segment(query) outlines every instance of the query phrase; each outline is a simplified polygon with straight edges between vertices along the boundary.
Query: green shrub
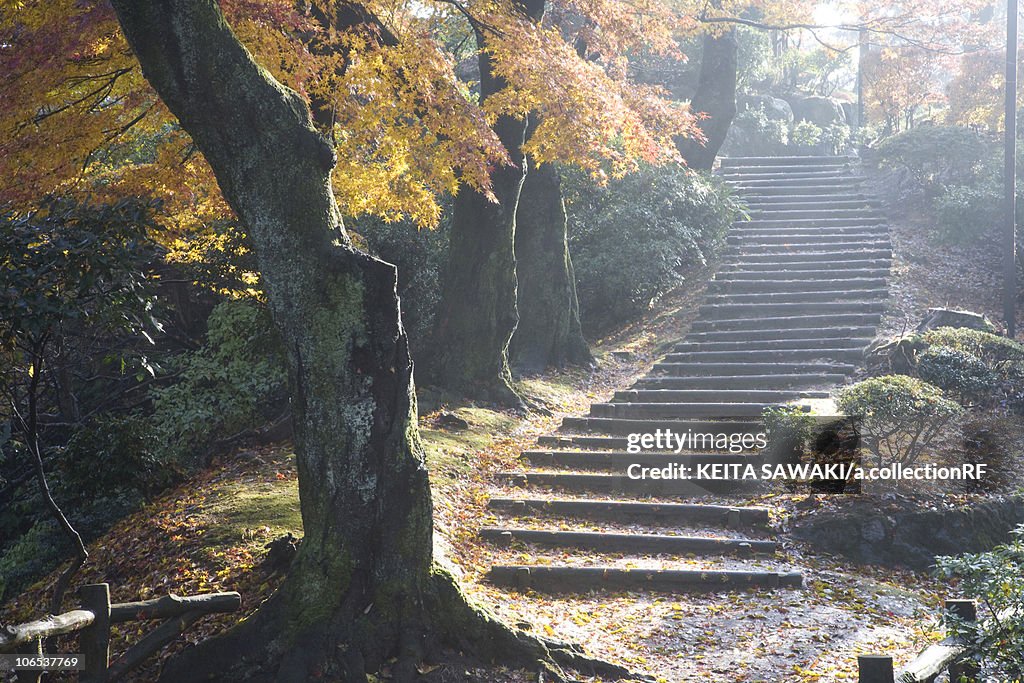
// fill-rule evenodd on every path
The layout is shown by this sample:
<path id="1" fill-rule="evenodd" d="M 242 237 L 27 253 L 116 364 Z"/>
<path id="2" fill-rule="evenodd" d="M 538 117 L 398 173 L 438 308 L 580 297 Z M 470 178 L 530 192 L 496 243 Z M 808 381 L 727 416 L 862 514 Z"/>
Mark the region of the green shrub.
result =
<path id="1" fill-rule="evenodd" d="M 935 558 L 939 578 L 956 581 L 960 594 L 978 601 L 984 608 L 976 622 L 952 621 L 947 627 L 951 635 L 958 636 L 977 648 L 976 658 L 985 668 L 985 680 L 1020 681 L 1024 675 L 1024 525 L 1015 530 L 1009 543 L 999 545 L 987 552 Z"/>
<path id="2" fill-rule="evenodd" d="M 21 536 L 0 555 L 0 600 L 17 594 L 48 571 L 52 569 L 71 551 L 71 547 L 64 534 L 50 518 L 39 520 L 27 533 Z"/>
<path id="3" fill-rule="evenodd" d="M 852 135 L 851 129 L 848 125 L 840 123 L 832 123 L 823 130 L 821 136 L 821 141 L 828 147 L 828 151 L 832 154 L 838 155 L 846 151 L 850 146 Z"/>
<path id="4" fill-rule="evenodd" d="M 917 359 L 917 374 L 923 380 L 940 388 L 945 392 L 959 397 L 962 402 L 985 403 L 987 397 L 998 392 L 1000 377 L 974 354 L 942 346 L 935 346 L 924 351 Z"/>
<path id="5" fill-rule="evenodd" d="M 792 144 L 801 149 L 811 149 L 821 144 L 824 132 L 822 128 L 810 121 L 802 120 L 796 123 L 793 127 L 790 137 Z"/>
<path id="6" fill-rule="evenodd" d="M 735 116 L 729 130 L 726 142 L 723 146 L 722 153 L 736 155 L 774 155 L 786 153 L 789 142 L 789 130 L 785 120 L 769 118 L 763 105 L 742 110 Z"/>
<path id="7" fill-rule="evenodd" d="M 235 300 L 224 302 L 215 307 L 209 318 L 206 343 L 200 349 L 180 356 L 172 363 L 180 378 L 177 383 L 154 391 L 155 409 L 151 418 L 160 462 L 171 465 L 196 466 L 205 462 L 215 441 L 261 426 L 281 413 L 286 399 L 286 371 L 282 350 L 266 309 L 250 301 Z"/>
<path id="8" fill-rule="evenodd" d="M 1024 344 L 998 335 L 968 328 L 960 328 L 942 327 L 923 333 L 922 340 L 929 345 L 942 346 L 972 354 L 993 368 L 999 368 L 1002 364 L 1024 362 Z"/>
<path id="9" fill-rule="evenodd" d="M 921 126 L 904 131 L 882 141 L 877 147 L 879 163 L 882 167 L 906 169 L 913 181 L 912 193 L 935 198 L 946 186 L 976 186 L 979 179 L 988 176 L 996 150 L 992 140 L 969 128 L 954 126 Z"/>
<path id="10" fill-rule="evenodd" d="M 1002 213 L 1002 191 L 991 183 L 985 182 L 978 185 L 970 186 L 956 185 L 945 187 L 933 203 L 935 218 L 935 233 L 940 241 L 948 243 L 967 243 L 981 239 L 999 223 Z"/>
<path id="11" fill-rule="evenodd" d="M 913 464 L 924 453 L 941 429 L 963 413 L 961 405 L 944 397 L 941 389 L 916 378 L 900 375 L 890 375 L 868 379 L 842 389 L 838 393 L 836 402 L 839 409 L 847 415 L 859 419 L 861 432 L 866 446 L 875 458 L 877 465 L 881 466 L 899 462 L 905 465 Z"/>
<path id="12" fill-rule="evenodd" d="M 590 332 L 598 332 L 639 315 L 656 299 L 684 280 L 695 268 L 703 266 L 723 243 L 725 234 L 739 211 L 739 205 L 723 183 L 709 175 L 678 167 L 646 167 L 637 172 L 611 181 L 603 188 L 581 173 L 567 175 L 565 186 L 570 223 L 570 249 L 577 278 L 577 287 L 583 324 Z"/>

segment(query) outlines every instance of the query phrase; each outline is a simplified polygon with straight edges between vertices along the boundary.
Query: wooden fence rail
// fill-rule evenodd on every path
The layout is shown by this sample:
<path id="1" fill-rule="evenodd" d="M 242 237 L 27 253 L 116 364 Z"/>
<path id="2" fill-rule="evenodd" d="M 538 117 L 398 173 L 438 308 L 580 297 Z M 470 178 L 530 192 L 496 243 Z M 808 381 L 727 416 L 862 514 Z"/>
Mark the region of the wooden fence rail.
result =
<path id="1" fill-rule="evenodd" d="M 180 597 L 172 595 L 145 601 L 111 604 L 108 583 L 84 585 L 79 589 L 80 609 L 26 623 L 0 627 L 0 653 L 18 652 L 41 655 L 42 639 L 80 631 L 79 646 L 84 665 L 80 678 L 81 683 L 113 683 L 171 642 L 205 614 L 232 612 L 241 608 L 241 597 L 236 591 Z M 131 647 L 117 660 L 111 664 L 109 653 L 111 624 L 142 620 L 166 620 Z M 17 672 L 18 683 L 39 683 L 44 672 L 24 669 Z"/>
<path id="2" fill-rule="evenodd" d="M 897 672 L 894 668 L 892 657 L 880 655 L 862 655 L 858 657 L 859 683 L 932 683 L 942 673 L 948 671 L 950 681 L 966 680 L 975 681 L 978 675 L 976 664 L 969 658 L 972 653 L 971 646 L 955 636 L 949 636 L 943 640 L 928 647 L 911 662 Z M 946 600 L 944 604 L 944 616 L 953 616 L 964 622 L 972 622 L 977 620 L 977 606 L 973 600 Z"/>

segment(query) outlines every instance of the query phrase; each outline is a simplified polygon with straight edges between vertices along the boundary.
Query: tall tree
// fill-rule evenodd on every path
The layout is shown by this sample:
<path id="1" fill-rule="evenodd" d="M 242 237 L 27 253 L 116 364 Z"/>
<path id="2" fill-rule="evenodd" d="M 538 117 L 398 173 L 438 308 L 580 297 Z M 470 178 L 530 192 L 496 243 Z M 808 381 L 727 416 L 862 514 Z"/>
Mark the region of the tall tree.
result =
<path id="1" fill-rule="evenodd" d="M 536 372 L 552 366 L 587 365 L 594 360 L 582 331 L 574 272 L 568 244 L 568 221 L 559 173 L 554 164 L 538 164 L 535 159 L 527 159 L 528 169 L 516 218 L 515 248 L 519 287 L 517 294 L 519 321 L 510 348 L 512 366 L 516 371 L 524 373 Z"/>
<path id="2" fill-rule="evenodd" d="M 676 138 L 677 147 L 689 166 L 697 169 L 710 170 L 725 139 L 737 109 L 736 100 L 738 55 L 738 46 L 735 29 L 722 32 L 704 34 L 702 55 L 697 87 L 691 102 L 692 110 L 703 116 L 698 123 L 703 139 L 681 136 Z"/>
<path id="3" fill-rule="evenodd" d="M 165 668 L 163 679 L 176 682 L 197 680 L 364 681 L 394 657 L 393 680 L 409 681 L 429 646 L 439 641 L 465 644 L 481 653 L 507 660 L 586 663 L 576 650 L 535 640 L 508 629 L 467 603 L 448 575 L 433 565 L 430 489 L 417 431 L 411 362 L 399 315 L 395 268 L 355 249 L 346 232 L 329 183 L 335 153 L 313 124 L 307 103 L 257 64 L 234 35 L 215 0 L 113 1 L 117 16 L 146 77 L 209 162 L 225 197 L 251 234 L 271 311 L 286 347 L 291 381 L 304 535 L 303 545 L 285 583 L 254 615 L 227 634 L 188 651 Z M 623 676 L 622 668 L 590 662 L 607 675 Z"/>

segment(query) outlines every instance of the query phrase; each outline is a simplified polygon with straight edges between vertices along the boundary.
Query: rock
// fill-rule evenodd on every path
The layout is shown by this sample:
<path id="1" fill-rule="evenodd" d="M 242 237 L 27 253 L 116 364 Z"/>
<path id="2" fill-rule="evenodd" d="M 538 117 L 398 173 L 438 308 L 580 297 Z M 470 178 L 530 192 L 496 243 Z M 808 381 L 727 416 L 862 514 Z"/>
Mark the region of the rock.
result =
<path id="1" fill-rule="evenodd" d="M 272 574 L 287 571 L 298 550 L 301 541 L 289 532 L 265 545 L 268 551 L 262 563 L 262 567 L 268 574 Z"/>
<path id="2" fill-rule="evenodd" d="M 935 556 L 982 552 L 1008 540 L 1010 532 L 1024 522 L 1024 498 L 1014 497 L 988 499 L 969 507 L 953 509 L 906 509 L 895 512 L 880 510 L 879 500 L 864 500 L 853 503 L 844 511 L 824 513 L 797 520 L 792 531 L 794 537 L 827 552 L 842 555 L 859 563 L 892 566 L 902 566 L 921 571 L 932 567 Z"/>
<path id="3" fill-rule="evenodd" d="M 435 425 L 441 428 L 447 429 L 462 430 L 468 429 L 470 425 L 468 421 L 449 411 L 443 411 L 436 416 L 435 421 Z"/>
<path id="4" fill-rule="evenodd" d="M 931 308 L 927 313 L 917 329 L 919 333 L 942 327 L 967 328 L 992 333 L 997 332 L 998 328 L 982 314 L 967 311 L 939 308 Z"/>
<path id="5" fill-rule="evenodd" d="M 796 121 L 806 120 L 823 129 L 833 124 L 847 124 L 847 119 L 840 102 L 834 99 L 822 96 L 788 95 L 785 100 L 790 104 Z"/>
<path id="6" fill-rule="evenodd" d="M 846 120 L 846 124 L 853 128 L 858 126 L 857 108 L 856 103 L 850 102 L 841 102 L 841 106 Z"/>
<path id="7" fill-rule="evenodd" d="M 789 103 L 782 99 L 767 95 L 743 95 L 738 98 L 738 111 L 742 111 L 763 108 L 766 116 L 769 120 L 783 121 L 788 128 L 794 121 L 794 113 Z"/>

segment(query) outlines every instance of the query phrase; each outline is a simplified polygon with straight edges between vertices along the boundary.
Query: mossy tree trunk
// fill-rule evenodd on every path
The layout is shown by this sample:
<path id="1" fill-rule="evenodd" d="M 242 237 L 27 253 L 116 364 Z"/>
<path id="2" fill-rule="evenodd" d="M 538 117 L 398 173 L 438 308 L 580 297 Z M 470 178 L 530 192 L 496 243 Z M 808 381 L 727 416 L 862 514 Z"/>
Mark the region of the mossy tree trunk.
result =
<path id="1" fill-rule="evenodd" d="M 493 128 L 511 158 L 511 164 L 493 170 L 491 179 L 496 202 L 464 186 L 455 199 L 450 237 L 449 257 L 434 333 L 431 372 L 437 382 L 470 397 L 516 405 L 521 401 L 513 388 L 509 360 L 509 344 L 518 323 L 516 258 L 515 251 L 516 214 L 527 169 L 522 150 L 526 135 L 527 120 L 501 116 Z M 476 35 L 479 58 L 481 102 L 505 87 L 505 81 L 493 72 L 486 36 L 482 28 Z M 544 0 L 526 0 L 514 3 L 530 17 L 538 21 L 544 12 Z"/>
<path id="2" fill-rule="evenodd" d="M 395 268 L 355 249 L 348 239 L 329 184 L 335 153 L 313 126 L 306 103 L 256 64 L 235 37 L 214 0 L 113 1 L 114 8 L 145 75 L 209 161 L 224 194 L 252 237 L 273 319 L 287 348 L 304 536 L 302 547 L 283 586 L 251 617 L 222 636 L 185 651 L 165 668 L 162 679 L 179 683 L 198 680 L 292 681 L 331 680 L 362 682 L 394 657 L 393 681 L 412 680 L 417 662 L 439 642 L 458 643 L 486 658 L 590 664 L 577 650 L 512 631 L 466 602 L 452 579 L 432 562 L 432 513 L 429 483 L 417 431 L 411 362 L 399 315 Z M 614 673 L 623 671 L 596 663 L 594 667 Z"/>
<path id="3" fill-rule="evenodd" d="M 510 346 L 511 364 L 520 373 L 538 372 L 548 367 L 561 367 L 569 364 L 587 365 L 594 361 L 581 328 L 574 273 L 568 245 L 567 216 L 561 188 L 561 177 L 553 164 L 538 165 L 531 157 L 516 216 L 515 248 L 517 272 L 519 281 L 517 302 L 520 319 Z"/>
<path id="4" fill-rule="evenodd" d="M 735 30 L 730 30 L 718 35 L 706 34 L 702 44 L 702 56 L 697 88 L 691 102 L 692 112 L 704 113 L 708 116 L 698 123 L 706 138 L 703 144 L 690 138 L 681 137 L 676 139 L 677 148 L 690 167 L 703 170 L 711 169 L 736 114 L 737 63 L 738 45 Z"/>

